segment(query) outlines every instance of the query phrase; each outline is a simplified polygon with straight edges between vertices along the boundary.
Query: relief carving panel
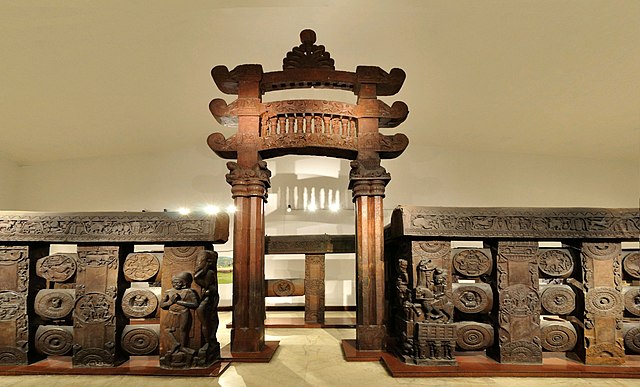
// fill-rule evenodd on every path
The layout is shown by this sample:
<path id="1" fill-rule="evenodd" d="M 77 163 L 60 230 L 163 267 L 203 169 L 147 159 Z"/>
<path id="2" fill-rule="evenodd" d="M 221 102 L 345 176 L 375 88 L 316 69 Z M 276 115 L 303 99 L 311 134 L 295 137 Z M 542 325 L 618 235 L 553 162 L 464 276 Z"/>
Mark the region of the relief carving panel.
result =
<path id="1" fill-rule="evenodd" d="M 34 307 L 36 313 L 44 319 L 55 320 L 64 319 L 70 315 L 73 310 L 75 303 L 75 289 L 41 289 L 36 295 Z"/>
<path id="2" fill-rule="evenodd" d="M 547 285 L 542 288 L 541 295 L 541 303 L 544 310 L 553 315 L 566 315 L 570 314 L 575 310 L 576 304 L 576 295 L 572 287 L 566 285 Z"/>
<path id="3" fill-rule="evenodd" d="M 538 257 L 538 266 L 541 272 L 547 276 L 552 277 L 557 277 L 566 278 L 570 276 L 574 269 L 574 262 L 573 258 L 568 250 L 554 249 L 546 249 L 539 252 Z"/>
<path id="4" fill-rule="evenodd" d="M 453 292 L 453 301 L 456 309 L 464 313 L 474 314 L 475 313 L 489 313 L 493 306 L 493 292 L 490 285 L 485 283 L 467 284 L 455 283 L 452 284 Z"/>
<path id="5" fill-rule="evenodd" d="M 73 344 L 73 327 L 69 326 L 46 325 L 42 325 L 37 328 L 35 339 L 35 345 L 38 352 L 46 355 L 57 356 L 67 355 L 71 351 Z"/>
<path id="6" fill-rule="evenodd" d="M 132 253 L 127 255 L 123 265 L 123 270 L 125 277 L 128 281 L 149 281 L 156 277 L 160 268 L 160 262 L 154 254 L 150 253 Z"/>
<path id="7" fill-rule="evenodd" d="M 132 355 L 148 355 L 158 351 L 157 350 L 159 345 L 159 336 L 160 326 L 157 324 L 144 324 L 140 325 L 128 325 L 124 328 L 121 339 L 121 347 L 127 352 Z"/>
<path id="8" fill-rule="evenodd" d="M 490 251 L 487 249 L 453 249 L 453 266 L 457 273 L 467 277 L 478 277 L 482 275 L 490 274 L 493 264 Z"/>
<path id="9" fill-rule="evenodd" d="M 566 321 L 543 321 L 541 325 L 542 346 L 546 351 L 557 352 L 565 352 L 570 351 L 577 345 L 577 333 L 574 326 L 570 323 Z"/>
<path id="10" fill-rule="evenodd" d="M 53 254 L 55 255 L 50 255 L 37 260 L 36 265 L 36 274 L 41 277 L 53 282 L 64 282 L 72 278 L 76 271 L 77 254 Z"/>
<path id="11" fill-rule="evenodd" d="M 125 292 L 122 298 L 122 310 L 125 315 L 131 318 L 144 318 L 156 312 L 158 305 L 158 299 L 155 293 L 149 289 L 139 288 L 130 288 L 125 290 Z"/>

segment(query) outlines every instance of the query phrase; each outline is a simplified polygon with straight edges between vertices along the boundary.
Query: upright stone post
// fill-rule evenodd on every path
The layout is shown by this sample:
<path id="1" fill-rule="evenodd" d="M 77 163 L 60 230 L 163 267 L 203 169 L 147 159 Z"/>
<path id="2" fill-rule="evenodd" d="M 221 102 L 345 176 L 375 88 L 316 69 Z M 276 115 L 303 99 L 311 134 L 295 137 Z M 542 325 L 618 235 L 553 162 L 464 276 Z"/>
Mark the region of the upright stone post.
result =
<path id="1" fill-rule="evenodd" d="M 0 246 L 0 365 L 23 365 L 28 363 L 28 342 L 29 338 L 27 304 L 29 282 L 28 246 Z"/>
<path id="2" fill-rule="evenodd" d="M 578 353 L 584 360 L 586 364 L 595 365 L 616 365 L 625 363 L 623 329 L 623 321 L 624 301 L 621 294 L 622 288 L 621 243 L 593 242 L 582 242 L 580 247 L 583 275 L 584 299 L 584 338 L 578 347 Z"/>
<path id="3" fill-rule="evenodd" d="M 116 314 L 116 301 L 118 290 L 119 247 L 115 246 L 78 246 L 78 261 L 75 292 L 76 301 L 73 313 L 74 329 L 74 339 L 72 363 L 74 367 L 112 367 L 116 365 L 116 333 L 117 329 Z"/>
<path id="4" fill-rule="evenodd" d="M 500 241 L 497 246 L 497 289 L 499 301 L 498 322 L 498 338 L 494 352 L 494 356 L 502 363 L 542 363 L 542 349 L 540 335 L 540 314 L 539 281 L 537 259 L 538 242 L 522 241 Z"/>
<path id="5" fill-rule="evenodd" d="M 310 324 L 324 324 L 325 320 L 325 254 L 305 254 L 305 278 L 304 282 L 305 294 L 305 323 Z"/>

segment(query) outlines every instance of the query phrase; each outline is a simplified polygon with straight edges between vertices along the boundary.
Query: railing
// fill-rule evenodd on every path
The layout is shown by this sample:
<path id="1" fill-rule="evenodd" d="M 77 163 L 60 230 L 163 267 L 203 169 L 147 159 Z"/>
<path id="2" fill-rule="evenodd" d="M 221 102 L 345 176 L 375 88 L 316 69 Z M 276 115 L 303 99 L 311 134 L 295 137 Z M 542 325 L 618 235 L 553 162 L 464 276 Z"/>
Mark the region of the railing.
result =
<path id="1" fill-rule="evenodd" d="M 213 243 L 224 243 L 228 238 L 229 219 L 226 214 L 215 216 L 181 216 L 175 213 L 36 213 L 0 212 L 0 373 L 32 373 L 35 368 L 41 373 L 69 373 L 78 368 L 110 368 L 105 373 L 128 373 L 139 364 L 138 372 L 173 374 L 170 369 L 208 367 L 220 357 L 219 345 L 215 339 L 217 311 L 217 283 Z M 189 300 L 189 306 L 182 309 L 173 307 L 171 293 L 181 293 L 179 299 Z M 133 247 L 152 244 L 164 247 L 140 253 Z M 51 247 L 60 244 L 75 244 L 71 251 L 57 252 Z M 145 360 L 135 363 L 136 355 L 157 355 L 155 363 Z M 59 361 L 34 364 L 48 356 L 57 356 Z M 130 356 L 128 366 L 122 369 L 118 366 Z M 176 279 L 183 281 L 181 291 L 175 283 Z M 167 368 L 171 371 L 160 371 L 158 367 Z M 179 323 L 174 314 L 180 313 Z"/>
<path id="2" fill-rule="evenodd" d="M 573 353 L 588 365 L 623 365 L 629 354 L 640 354 L 640 251 L 637 244 L 640 238 L 640 217 L 638 209 L 488 208 L 399 207 L 393 212 L 391 225 L 386 229 L 385 254 L 389 308 L 388 326 L 394 349 L 405 363 L 425 365 L 456 365 L 455 351 L 485 351 L 488 356 L 502 363 L 543 364 L 543 352 Z"/>

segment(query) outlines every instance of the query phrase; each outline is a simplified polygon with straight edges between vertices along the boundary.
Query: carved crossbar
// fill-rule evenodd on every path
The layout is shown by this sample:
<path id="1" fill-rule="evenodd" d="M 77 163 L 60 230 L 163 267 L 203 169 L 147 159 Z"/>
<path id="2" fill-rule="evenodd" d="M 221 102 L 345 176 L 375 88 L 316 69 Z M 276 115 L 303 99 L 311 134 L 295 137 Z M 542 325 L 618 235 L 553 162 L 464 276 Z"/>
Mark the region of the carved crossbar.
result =
<path id="1" fill-rule="evenodd" d="M 305 254 L 305 279 L 301 284 L 295 280 L 268 280 L 266 285 L 267 289 L 267 296 L 296 295 L 305 295 L 305 324 L 321 324 L 325 322 L 324 316 L 325 308 L 325 254 L 334 253 L 355 253 L 355 235 L 332 235 L 324 234 L 321 235 L 266 236 L 266 254 Z M 282 289 L 280 292 L 273 289 Z"/>
<path id="2" fill-rule="evenodd" d="M 223 243 L 228 239 L 229 217 L 224 213 L 216 215 L 191 215 L 184 216 L 171 212 L 128 212 L 62 213 L 14 212 L 0 212 L 0 242 L 40 242 L 63 243 L 100 242 L 160 243 L 169 242 L 202 242 Z"/>
<path id="3" fill-rule="evenodd" d="M 499 238 L 549 240 L 582 239 L 615 239 L 623 241 L 639 240 L 640 232 L 640 211 L 636 209 L 570 208 L 541 208 L 433 207 L 399 206 L 393 212 L 390 226 L 386 230 L 387 238 L 393 238 L 401 236 L 464 238 Z"/>
<path id="4" fill-rule="evenodd" d="M 323 234 L 321 235 L 299 235 L 277 236 L 266 236 L 266 254 L 315 254 L 338 253 L 351 253 L 355 252 L 355 235 L 333 235 Z"/>

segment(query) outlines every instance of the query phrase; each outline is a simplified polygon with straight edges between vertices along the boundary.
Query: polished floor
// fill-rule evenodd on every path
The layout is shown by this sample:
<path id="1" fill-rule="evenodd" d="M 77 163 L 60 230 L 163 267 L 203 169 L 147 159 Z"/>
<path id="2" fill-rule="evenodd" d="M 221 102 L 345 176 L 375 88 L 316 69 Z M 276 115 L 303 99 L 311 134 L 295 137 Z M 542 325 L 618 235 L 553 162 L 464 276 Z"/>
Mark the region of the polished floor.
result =
<path id="1" fill-rule="evenodd" d="M 392 378 L 379 362 L 347 362 L 343 360 L 340 343 L 342 339 L 355 339 L 355 331 L 351 329 L 302 329 L 268 328 L 267 333 L 267 340 L 280 340 L 280 346 L 270 363 L 234 363 L 218 378 L 118 376 L 0 376 L 0 386 L 41 387 L 64 387 L 107 386 L 111 387 L 148 386 L 159 387 L 163 386 L 180 387 L 217 386 L 341 386 L 359 387 L 427 385 L 432 386 L 498 386 L 513 387 L 544 386 L 548 387 L 589 386 L 605 387 L 610 386 L 640 386 L 640 375 L 635 379 L 602 379 L 520 378 L 509 377 L 497 378 Z M 231 317 L 229 312 L 220 314 L 221 320 L 219 339 L 223 345 L 229 342 L 229 330 L 224 327 Z M 298 315 L 287 312 L 287 316 Z"/>

